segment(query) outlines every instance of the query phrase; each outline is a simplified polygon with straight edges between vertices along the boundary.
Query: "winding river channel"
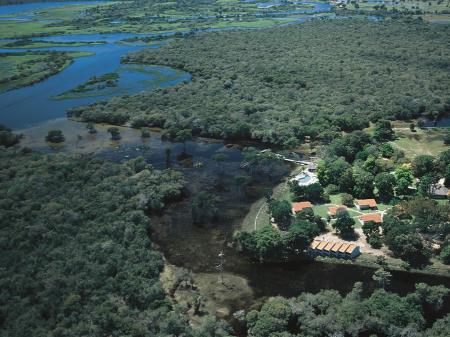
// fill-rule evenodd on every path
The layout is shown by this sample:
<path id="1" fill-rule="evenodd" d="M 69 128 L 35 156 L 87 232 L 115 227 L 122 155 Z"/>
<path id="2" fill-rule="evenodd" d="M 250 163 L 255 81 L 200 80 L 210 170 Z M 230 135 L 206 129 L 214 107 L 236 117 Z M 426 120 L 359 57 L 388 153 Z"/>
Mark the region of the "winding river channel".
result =
<path id="1" fill-rule="evenodd" d="M 0 94 L 0 123 L 4 124 L 13 129 L 23 129 L 53 119 L 65 117 L 67 109 L 80 105 L 84 105 L 126 94 L 135 94 L 142 91 L 175 85 L 180 82 L 190 80 L 190 74 L 165 67 L 153 66 L 147 66 L 141 69 L 120 64 L 120 58 L 128 53 L 137 51 L 144 48 L 157 48 L 161 45 L 157 42 L 149 46 L 138 42 L 124 44 L 122 40 L 138 37 L 145 37 L 158 35 L 153 33 L 144 34 L 122 33 L 109 34 L 79 34 L 50 36 L 33 38 L 40 41 L 65 43 L 72 42 L 101 42 L 101 44 L 78 46 L 51 47 L 24 49 L 0 49 L 0 53 L 16 53 L 28 50 L 35 51 L 80 51 L 93 53 L 93 55 L 78 58 L 68 67 L 59 73 L 31 86 L 13 90 Z M 84 83 L 94 76 L 99 76 L 113 72 L 121 72 L 117 88 L 107 94 L 101 93 L 87 97 L 55 100 L 55 97 Z M 0 6 L 0 17 L 10 19 L 30 20 L 33 16 L 33 12 L 44 8 L 59 7 L 65 3 L 53 2 L 5 6 Z M 309 4 L 312 8 L 282 12 L 265 12 L 264 17 L 272 17 L 289 14 L 311 14 L 311 17 L 305 16 L 299 18 L 298 23 L 310 19 L 317 13 L 330 11 L 331 5 L 323 3 L 298 2 L 298 4 Z M 93 2 L 70 2 L 65 4 L 80 4 Z M 176 32 L 167 32 L 163 34 L 169 36 Z M 273 6 L 278 5 L 274 1 Z"/>
<path id="2" fill-rule="evenodd" d="M 73 107 L 109 99 L 115 96 L 170 86 L 191 79 L 191 74 L 173 69 L 155 65 L 138 68 L 120 63 L 121 56 L 146 48 L 158 48 L 163 42 L 146 45 L 139 42 L 122 43 L 124 39 L 149 36 L 154 34 L 113 33 L 115 34 L 64 35 L 41 37 L 37 40 L 57 42 L 103 42 L 94 45 L 41 48 L 31 50 L 81 51 L 92 52 L 93 55 L 78 58 L 63 71 L 39 83 L 0 94 L 0 123 L 15 129 L 27 130 L 23 144 L 42 151 L 74 151 L 92 153 L 99 157 L 121 162 L 137 156 L 143 156 L 157 168 L 174 167 L 182 171 L 190 182 L 189 187 L 192 196 L 198 191 L 210 189 L 221 170 L 226 170 L 225 180 L 232 186 L 234 176 L 239 174 L 242 157 L 239 146 L 206 140 L 187 142 L 186 150 L 190 157 L 187 164 L 179 159 L 185 146 L 161 139 L 161 135 L 155 131 L 147 142 L 140 138 L 139 131 L 128 128 L 121 128 L 122 140 L 118 143 L 112 143 L 104 126 L 98 126 L 98 134 L 85 136 L 86 130 L 83 124 L 66 120 L 66 110 Z M 293 296 L 302 291 L 318 291 L 322 289 L 337 289 L 342 292 L 348 292 L 356 281 L 363 281 L 370 285 L 373 269 L 351 264 L 336 264 L 311 261 L 286 265 L 261 266 L 242 259 L 231 245 L 233 232 L 242 225 L 242 220 L 248 213 L 253 203 L 264 196 L 264 188 L 262 184 L 249 198 L 236 198 L 236 189 L 230 188 L 218 192 L 221 199 L 221 221 L 207 228 L 195 226 L 189 220 L 189 198 L 181 203 L 171 206 L 165 215 L 153 219 L 153 238 L 171 264 L 187 268 L 199 274 L 212 275 L 216 274 L 217 254 L 222 248 L 226 254 L 225 273 L 244 279 L 250 289 L 248 294 L 242 296 L 238 291 L 236 298 L 224 304 L 232 311 L 252 305 L 255 301 L 264 297 L 278 295 Z M 93 77 L 117 71 L 120 75 L 117 87 L 106 94 L 67 99 L 53 98 L 84 83 Z M 400 272 L 393 272 L 392 290 L 403 293 L 413 290 L 415 282 L 425 282 L 450 286 L 450 278 L 438 276 Z M 29 18 L 27 11 L 51 7 L 53 3 L 35 4 L 26 5 L 0 6 L 0 16 L 15 14 L 20 20 Z M 45 132 L 50 128 L 61 129 L 69 142 L 56 149 L 49 148 L 44 141 Z M 310 13 L 329 12 L 331 5 L 313 2 L 314 8 L 296 11 L 300 13 Z M 229 156 L 222 169 L 218 168 L 211 157 L 219 151 Z M 23 53 L 23 49 L 0 49 L 0 53 Z M 260 8 L 270 8 L 278 4 L 259 3 Z M 37 127 L 45 122 L 48 127 L 42 128 Z M 303 16 L 299 21 L 307 20 L 308 16 Z M 82 133 L 84 138 L 76 137 Z"/>

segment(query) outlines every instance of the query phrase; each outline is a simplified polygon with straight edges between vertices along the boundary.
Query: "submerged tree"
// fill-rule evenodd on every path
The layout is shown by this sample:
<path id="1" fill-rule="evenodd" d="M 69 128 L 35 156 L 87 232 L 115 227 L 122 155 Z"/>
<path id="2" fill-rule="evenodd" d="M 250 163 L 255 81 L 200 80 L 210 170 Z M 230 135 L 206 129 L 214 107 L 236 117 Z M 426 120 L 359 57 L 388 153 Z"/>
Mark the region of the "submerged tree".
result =
<path id="1" fill-rule="evenodd" d="M 12 133 L 11 129 L 10 129 L 5 126 L 0 124 L 0 146 L 10 147 L 18 143 L 19 143 L 20 139 L 21 139 L 22 135 L 19 135 Z"/>
<path id="2" fill-rule="evenodd" d="M 121 138 L 120 132 L 119 128 L 115 127 L 111 127 L 107 130 L 111 135 L 111 139 L 114 140 L 120 140 Z"/>
<path id="3" fill-rule="evenodd" d="M 183 145 L 183 153 L 186 153 L 186 142 L 192 139 L 192 130 L 188 129 L 182 129 L 177 132 L 174 139 L 177 142 L 181 142 Z"/>
<path id="4" fill-rule="evenodd" d="M 147 128 L 141 128 L 141 138 L 146 139 L 151 137 L 151 134 L 149 129 Z"/>
<path id="5" fill-rule="evenodd" d="M 65 141 L 65 138 L 61 130 L 50 130 L 45 138 L 47 142 L 56 143 L 60 143 Z"/>
<path id="6" fill-rule="evenodd" d="M 392 275 L 391 273 L 383 268 L 379 268 L 381 269 L 376 270 L 372 277 L 372 278 L 381 288 L 385 289 L 389 286 Z"/>
<path id="7" fill-rule="evenodd" d="M 219 198 L 212 194 L 207 192 L 201 191 L 194 197 L 191 203 L 191 209 L 192 219 L 195 224 L 200 224 L 216 220 L 219 213 L 218 202 L 219 204 Z"/>
<path id="8" fill-rule="evenodd" d="M 87 129 L 89 134 L 96 134 L 97 132 L 97 131 L 94 124 L 91 122 L 90 122 L 86 124 L 86 129 Z"/>

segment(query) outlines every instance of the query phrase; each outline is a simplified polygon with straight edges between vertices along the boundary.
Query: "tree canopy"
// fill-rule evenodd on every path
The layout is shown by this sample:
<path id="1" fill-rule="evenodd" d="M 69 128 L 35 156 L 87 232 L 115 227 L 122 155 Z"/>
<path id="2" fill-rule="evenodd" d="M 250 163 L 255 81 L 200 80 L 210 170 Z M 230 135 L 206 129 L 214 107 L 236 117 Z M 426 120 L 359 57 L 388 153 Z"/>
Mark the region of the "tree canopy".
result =
<path id="1" fill-rule="evenodd" d="M 344 131 L 360 130 L 370 125 L 368 121 L 377 122 L 376 138 L 380 140 L 392 139 L 392 132 L 386 120 L 415 118 L 422 116 L 439 117 L 448 110 L 449 98 L 447 47 L 450 38 L 449 27 L 443 25 L 409 24 L 391 20 L 376 22 L 347 19 L 343 20 L 316 20 L 299 25 L 263 30 L 213 32 L 195 35 L 165 45 L 158 49 L 147 49 L 124 57 L 124 62 L 171 66 L 192 73 L 192 81 L 177 86 L 112 100 L 72 110 L 72 115 L 79 116 L 85 121 L 119 123 L 130 122 L 137 127 L 150 126 L 192 130 L 193 135 L 232 139 L 251 139 L 292 147 L 307 136 L 328 142 Z M 336 144 L 348 160 L 353 159 L 344 146 L 349 144 Z"/>

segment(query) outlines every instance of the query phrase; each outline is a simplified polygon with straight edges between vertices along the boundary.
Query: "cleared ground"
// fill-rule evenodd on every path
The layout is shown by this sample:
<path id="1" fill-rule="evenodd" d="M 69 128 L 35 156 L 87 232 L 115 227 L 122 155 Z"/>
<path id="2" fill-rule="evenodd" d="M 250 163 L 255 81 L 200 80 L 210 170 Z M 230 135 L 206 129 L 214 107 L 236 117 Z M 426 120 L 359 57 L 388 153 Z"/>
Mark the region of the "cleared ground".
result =
<path id="1" fill-rule="evenodd" d="M 407 128 L 396 128 L 395 131 L 398 139 L 392 142 L 393 145 L 399 149 L 403 150 L 408 158 L 412 158 L 418 155 L 431 155 L 436 156 L 441 152 L 448 149 L 450 147 L 444 144 L 444 136 L 450 134 L 450 128 L 440 128 L 422 129 L 418 129 L 414 132 L 413 132 Z"/>

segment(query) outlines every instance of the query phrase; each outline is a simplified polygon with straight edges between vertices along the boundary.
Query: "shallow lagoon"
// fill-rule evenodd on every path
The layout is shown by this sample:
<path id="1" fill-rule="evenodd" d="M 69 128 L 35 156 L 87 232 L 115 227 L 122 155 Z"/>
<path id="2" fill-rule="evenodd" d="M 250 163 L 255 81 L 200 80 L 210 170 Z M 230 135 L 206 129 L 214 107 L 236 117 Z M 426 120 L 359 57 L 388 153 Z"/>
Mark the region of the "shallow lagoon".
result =
<path id="1" fill-rule="evenodd" d="M 119 70 L 121 66 L 120 57 L 125 54 L 145 48 L 141 45 L 130 45 L 112 43 L 99 45 L 75 47 L 59 47 L 45 48 L 45 50 L 93 51 L 95 55 L 76 59 L 73 64 L 57 74 L 43 81 L 30 86 L 0 94 L 0 122 L 14 129 L 22 129 L 48 120 L 65 117 L 67 109 L 81 105 L 90 104 L 102 100 L 106 100 L 120 94 L 133 94 L 145 90 L 173 85 L 190 79 L 190 75 L 186 73 L 169 69 L 165 67 L 147 67 L 141 71 L 136 70 L 132 71 L 122 68 L 122 75 L 117 88 L 111 92 L 101 92 L 85 97 L 61 100 L 54 100 L 53 98 L 87 81 L 93 76 L 98 76 Z M 143 74 L 151 70 L 155 76 L 147 76 L 143 83 Z M 157 49 L 158 45 L 154 45 L 149 47 Z M 129 84 L 136 81 L 134 86 Z"/>

